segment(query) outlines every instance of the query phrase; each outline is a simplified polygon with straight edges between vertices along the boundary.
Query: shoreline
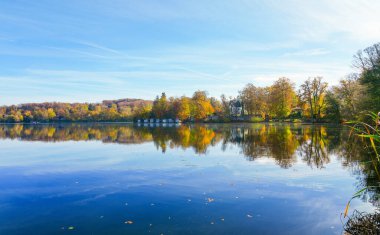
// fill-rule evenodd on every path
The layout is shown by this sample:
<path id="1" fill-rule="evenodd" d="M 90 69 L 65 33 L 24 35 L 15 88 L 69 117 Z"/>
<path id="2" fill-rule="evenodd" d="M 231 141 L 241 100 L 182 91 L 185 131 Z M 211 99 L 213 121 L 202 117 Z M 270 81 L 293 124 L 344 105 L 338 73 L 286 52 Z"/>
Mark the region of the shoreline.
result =
<path id="1" fill-rule="evenodd" d="M 139 123 L 130 121 L 124 122 L 114 122 L 110 121 L 106 122 L 88 121 L 71 121 L 67 122 L 41 122 L 37 123 L 25 122 L 0 122 L 0 125 L 15 125 L 19 124 L 26 125 L 33 125 L 66 124 L 131 124 L 148 125 L 152 124 L 157 125 L 165 125 L 172 124 L 170 125 L 187 124 L 289 124 L 312 125 L 331 124 L 338 125 L 342 125 L 345 123 L 339 122 L 302 122 L 280 121 L 270 121 L 254 122 L 242 121 L 220 122 L 196 122 L 164 123 L 159 123 L 153 122 L 143 123 Z"/>

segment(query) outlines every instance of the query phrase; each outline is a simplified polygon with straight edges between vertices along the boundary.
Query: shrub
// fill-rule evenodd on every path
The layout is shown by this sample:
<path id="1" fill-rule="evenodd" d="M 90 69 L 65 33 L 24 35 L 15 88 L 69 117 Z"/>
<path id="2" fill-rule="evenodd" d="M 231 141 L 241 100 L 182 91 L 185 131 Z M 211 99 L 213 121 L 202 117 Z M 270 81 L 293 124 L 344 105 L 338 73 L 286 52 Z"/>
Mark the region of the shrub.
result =
<path id="1" fill-rule="evenodd" d="M 264 119 L 259 117 L 252 117 L 250 121 L 253 122 L 260 122 L 264 121 Z"/>

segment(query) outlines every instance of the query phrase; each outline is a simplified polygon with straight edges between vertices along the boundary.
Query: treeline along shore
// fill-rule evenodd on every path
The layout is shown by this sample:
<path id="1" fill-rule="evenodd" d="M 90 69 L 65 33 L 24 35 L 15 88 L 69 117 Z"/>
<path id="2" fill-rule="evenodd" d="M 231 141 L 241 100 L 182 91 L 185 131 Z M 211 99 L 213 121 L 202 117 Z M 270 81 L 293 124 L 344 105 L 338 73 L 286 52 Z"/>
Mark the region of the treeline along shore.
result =
<path id="1" fill-rule="evenodd" d="M 338 122 L 346 120 L 357 120 L 364 119 L 367 112 L 380 112 L 380 42 L 358 52 L 354 56 L 353 66 L 359 71 L 348 75 L 335 86 L 330 86 L 319 76 L 307 78 L 298 88 L 289 78 L 283 77 L 276 80 L 271 86 L 259 87 L 251 83 L 244 86 L 236 97 L 227 97 L 222 94 L 220 98 L 210 97 L 206 91 L 195 91 L 191 97 L 184 96 L 180 97 L 168 97 L 164 92 L 153 101 L 137 99 L 125 99 L 105 101 L 98 103 L 60 103 L 56 102 L 38 103 L 32 103 L 0 107 L 0 122 L 14 123 L 57 122 L 111 122 L 159 120 L 171 119 L 186 122 L 231 122 L 235 121 L 244 122 L 279 121 L 304 122 Z"/>

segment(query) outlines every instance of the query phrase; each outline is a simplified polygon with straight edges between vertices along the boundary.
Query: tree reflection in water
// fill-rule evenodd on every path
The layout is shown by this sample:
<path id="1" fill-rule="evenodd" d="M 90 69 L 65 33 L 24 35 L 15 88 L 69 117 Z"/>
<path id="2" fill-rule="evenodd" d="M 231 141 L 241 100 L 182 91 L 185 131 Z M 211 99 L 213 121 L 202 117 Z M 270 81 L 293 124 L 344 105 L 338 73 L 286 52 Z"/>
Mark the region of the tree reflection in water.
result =
<path id="1" fill-rule="evenodd" d="M 56 125 L 0 125 L 0 138 L 7 139 L 17 139 L 27 141 L 43 141 L 52 142 L 73 140 L 78 141 L 86 141 L 97 140 L 106 143 L 135 144 L 147 142 L 153 142 L 155 146 L 163 152 L 166 152 L 168 148 L 179 148 L 186 149 L 191 148 L 198 154 L 207 154 L 208 147 L 220 144 L 223 151 L 230 145 L 237 146 L 248 160 L 252 161 L 258 158 L 266 157 L 273 158 L 280 167 L 288 168 L 297 162 L 297 155 L 311 167 L 322 168 L 330 162 L 330 154 L 337 154 L 345 166 L 357 166 L 356 162 L 360 161 L 365 153 L 360 144 L 360 140 L 353 138 L 349 138 L 347 130 L 343 128 L 334 126 L 330 127 L 326 126 L 265 124 L 197 125 L 185 125 L 165 127 L 152 125 L 142 126 L 114 124 L 60 124 Z"/>
<path id="2" fill-rule="evenodd" d="M 355 176 L 359 179 L 358 188 L 366 186 L 377 186 L 370 189 L 369 193 L 365 195 L 374 203 L 378 202 L 380 173 L 378 163 L 372 159 L 367 150 L 363 148 L 362 140 L 349 135 L 349 130 L 340 126 L 331 126 L 288 124 L 237 124 L 221 125 L 217 124 L 211 125 L 184 125 L 167 127 L 151 125 L 143 126 L 116 124 L 72 124 L 38 125 L 19 125 L 0 125 L 0 139 L 16 139 L 26 141 L 44 141 L 48 142 L 67 141 L 101 141 L 105 143 L 136 144 L 151 142 L 160 150 L 165 153 L 168 149 L 178 148 L 187 149 L 191 148 L 196 154 L 206 155 L 210 146 L 219 147 L 223 150 L 233 146 L 239 148 L 248 161 L 253 161 L 259 158 L 272 158 L 281 168 L 289 168 L 299 160 L 305 162 L 309 167 L 321 169 L 328 164 L 332 155 L 337 156 L 343 166 L 348 167 Z"/>

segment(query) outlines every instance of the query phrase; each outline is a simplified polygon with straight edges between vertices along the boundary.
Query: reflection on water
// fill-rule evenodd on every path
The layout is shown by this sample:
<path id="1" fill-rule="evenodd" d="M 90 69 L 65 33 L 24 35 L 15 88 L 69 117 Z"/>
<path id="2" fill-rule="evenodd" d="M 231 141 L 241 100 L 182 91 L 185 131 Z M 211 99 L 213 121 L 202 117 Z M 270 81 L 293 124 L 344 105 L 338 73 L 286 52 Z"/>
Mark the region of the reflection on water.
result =
<path id="1" fill-rule="evenodd" d="M 276 233 L 282 229 L 294 227 L 288 232 L 302 234 L 339 233 L 339 212 L 353 191 L 365 186 L 379 186 L 379 178 L 378 166 L 363 148 L 362 140 L 353 137 L 349 138 L 349 130 L 341 126 L 260 124 L 153 126 L 143 126 L 115 124 L 62 124 L 58 125 L 0 125 L 0 146 L 9 146 L 0 153 L 20 157 L 27 163 L 9 162 L 10 157 L 0 158 L 0 169 L 3 174 L 3 179 L 12 183 L 0 183 L 4 193 L 0 195 L 0 206 L 7 208 L 0 216 L 9 218 L 1 218 L 0 230 L 20 234 L 24 234 L 42 223 L 34 217 L 28 221 L 29 225 L 17 233 L 17 226 L 9 220 L 12 214 L 20 216 L 21 210 L 16 203 L 25 203 L 30 199 L 26 195 L 22 200 L 18 197 L 24 193 L 41 197 L 40 184 L 45 184 L 47 189 L 57 185 L 70 188 L 73 192 L 63 192 L 61 188 L 46 192 L 43 197 L 54 198 L 56 201 L 38 199 L 34 206 L 42 206 L 38 203 L 52 203 L 44 213 L 48 214 L 57 211 L 71 219 L 59 206 L 60 198 L 70 207 L 75 197 L 80 197 L 95 189 L 94 196 L 98 206 L 113 219 L 123 212 L 113 208 L 111 199 L 116 201 L 128 199 L 137 206 L 129 211 L 131 217 L 151 223 L 160 223 L 159 229 L 147 228 L 138 225 L 122 228 L 109 221 L 104 226 L 116 226 L 111 233 L 118 234 L 125 232 L 133 233 L 164 232 L 171 234 L 182 233 L 244 233 L 249 234 L 253 231 L 265 233 Z M 210 228 L 201 223 L 203 217 L 208 217 L 212 226 L 216 223 L 212 213 L 199 205 L 189 209 L 179 201 L 178 196 L 188 204 L 191 196 L 196 201 L 198 196 L 192 195 L 199 191 L 202 198 L 206 198 L 206 205 L 215 200 L 205 194 L 208 190 L 220 199 L 215 210 L 232 219 L 239 213 L 245 213 L 247 217 L 220 228 Z M 178 219 L 174 225 L 139 204 L 142 198 L 156 201 L 163 204 L 164 208 L 160 213 L 172 212 Z M 94 223 L 87 213 L 83 214 L 72 208 L 77 213 L 82 215 L 82 230 L 71 231 L 81 234 L 112 231 L 98 225 L 99 230 L 94 230 L 88 225 Z M 357 204 L 358 208 L 368 208 L 368 202 L 375 207 L 379 206 L 378 187 L 374 187 Z M 97 189 L 81 188 L 68 186 L 61 180 L 79 175 Z M 243 206 L 253 206 L 262 214 L 255 214 L 259 222 L 251 224 L 245 220 L 252 217 L 254 212 L 244 211 Z M 172 183 L 170 191 L 163 191 L 155 185 L 156 179 Z M 309 197 L 315 197 L 314 202 L 325 204 L 334 203 L 323 211 L 310 205 Z M 67 232 L 67 227 L 57 231 L 55 227 L 41 230 L 41 234 Z M 227 197 L 238 199 L 233 194 L 240 194 L 248 197 L 237 204 Z M 43 153 L 32 147 L 47 148 L 46 142 L 54 142 L 60 145 L 52 145 Z M 121 183 L 128 184 L 128 188 L 108 185 L 116 179 Z M 177 156 L 169 160 L 157 160 L 157 155 Z M 241 186 L 227 191 L 223 185 L 228 182 L 228 187 L 234 187 L 235 182 L 240 182 Z M 329 225 L 323 218 L 329 215 L 333 216 L 334 225 Z M 26 181 L 36 185 L 32 192 L 27 191 Z M 53 175 L 55 180 L 43 179 L 36 172 L 45 175 Z M 294 220 L 274 220 L 278 217 L 294 216 Z M 53 171 L 46 173 L 46 164 L 42 170 L 41 164 L 48 159 L 47 168 Z M 136 217 L 140 210 L 146 213 L 147 218 Z M 94 166 L 98 159 L 102 159 L 107 155 L 108 160 Z M 20 140 L 13 149 L 9 139 Z M 96 145 L 95 143 L 117 143 L 121 145 Z M 64 158 L 71 155 L 80 157 L 74 160 Z M 106 165 L 112 160 L 116 161 L 115 166 Z M 78 146 L 78 141 L 92 141 Z M 90 162 L 79 163 L 90 156 Z M 41 154 L 46 154 L 44 160 L 39 160 Z M 236 231 L 236 226 L 242 226 L 242 231 Z M 243 156 L 245 163 L 239 160 L 238 156 Z M 184 155 L 196 158 L 178 158 Z M 17 173 L 27 174 L 31 176 L 21 176 Z M 266 184 L 258 182 L 259 177 Z M 18 188 L 17 194 L 11 188 Z M 98 188 L 93 185 L 105 184 Z M 68 172 L 69 167 L 75 172 Z M 280 193 L 284 196 L 273 196 Z M 291 206 L 287 202 L 294 201 Z M 200 214 L 192 209 L 198 209 Z M 65 195 L 71 195 L 68 199 Z"/>
<path id="2" fill-rule="evenodd" d="M 207 148 L 222 143 L 222 150 L 226 150 L 229 145 L 237 145 L 248 160 L 254 160 L 258 158 L 269 157 L 274 159 L 278 165 L 284 168 L 290 168 L 297 160 L 297 155 L 311 167 L 322 168 L 330 162 L 329 156 L 334 153 L 342 157 L 345 165 L 361 160 L 366 153 L 358 139 L 348 138 L 349 134 L 347 130 L 339 126 L 285 125 L 270 125 L 266 124 L 240 125 L 185 125 L 165 127 L 159 126 L 143 126 L 108 124 L 71 124 L 67 125 L 0 125 L 0 138 L 7 139 L 17 139 L 25 141 L 45 141 L 49 142 L 66 141 L 82 141 L 97 140 L 105 143 L 136 144 L 148 142 L 153 142 L 156 147 L 164 153 L 169 149 L 180 148 L 184 149 L 191 148 L 198 154 L 207 154 Z"/>

